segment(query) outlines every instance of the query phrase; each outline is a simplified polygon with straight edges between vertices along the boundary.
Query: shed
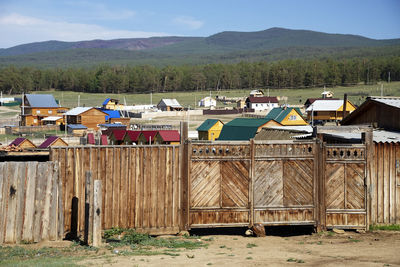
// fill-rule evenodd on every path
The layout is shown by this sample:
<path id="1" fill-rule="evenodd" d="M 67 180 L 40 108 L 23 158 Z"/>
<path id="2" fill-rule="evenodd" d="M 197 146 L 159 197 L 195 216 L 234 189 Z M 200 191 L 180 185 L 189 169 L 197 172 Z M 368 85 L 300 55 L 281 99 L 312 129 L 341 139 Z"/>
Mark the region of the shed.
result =
<path id="1" fill-rule="evenodd" d="M 159 103 L 158 102 L 157 107 L 159 110 L 166 111 L 176 111 L 183 110 L 183 108 L 176 99 L 161 99 Z"/>
<path id="2" fill-rule="evenodd" d="M 274 108 L 267 114 L 266 119 L 271 119 L 276 121 L 283 125 L 289 126 L 298 125 L 308 125 L 308 123 L 304 120 L 303 115 L 300 110 L 299 108 L 287 107 L 276 107 L 278 108 Z"/>
<path id="3" fill-rule="evenodd" d="M 138 143 L 138 139 L 141 134 L 141 131 L 135 131 L 127 130 L 123 138 L 123 143 L 127 145 L 133 145 Z"/>
<path id="4" fill-rule="evenodd" d="M 84 136 L 86 134 L 87 128 L 87 127 L 81 124 L 68 124 L 67 127 L 67 132 L 76 136 Z"/>
<path id="5" fill-rule="evenodd" d="M 23 149 L 32 148 L 36 148 L 36 144 L 35 146 L 30 140 L 25 138 L 20 137 L 18 138 L 17 138 L 12 142 L 9 145 L 9 147 L 15 147 Z"/>
<path id="6" fill-rule="evenodd" d="M 213 141 L 217 139 L 220 135 L 223 125 L 224 125 L 222 121 L 217 119 L 207 119 L 196 129 L 198 132 L 198 136 L 199 140 L 209 140 Z"/>
<path id="7" fill-rule="evenodd" d="M 170 145 L 179 144 L 180 142 L 180 135 L 178 130 L 159 130 L 154 137 L 154 143 L 157 144 L 172 144 Z"/>
<path id="8" fill-rule="evenodd" d="M 249 140 L 255 137 L 255 135 L 264 127 L 273 126 L 281 126 L 281 124 L 273 120 L 269 119 L 265 119 L 243 118 L 237 118 L 225 124 L 224 125 L 218 140 Z"/>
<path id="9" fill-rule="evenodd" d="M 278 107 L 279 103 L 277 97 L 258 96 L 259 97 L 251 96 L 246 99 L 246 104 L 247 108 L 253 109 L 256 111 L 260 111 L 270 109 L 277 107 Z"/>
<path id="10" fill-rule="evenodd" d="M 45 148 L 62 146 L 68 146 L 68 145 L 64 140 L 57 136 L 51 136 L 47 138 L 38 148 Z"/>
<path id="11" fill-rule="evenodd" d="M 125 133 L 128 131 L 121 129 L 115 129 L 117 130 L 112 130 L 111 134 L 109 136 L 110 145 L 119 145 L 123 144 Z"/>
<path id="12" fill-rule="evenodd" d="M 48 116 L 50 117 L 46 117 L 41 120 L 43 125 L 61 125 L 63 122 L 63 117 L 61 116 Z"/>
<path id="13" fill-rule="evenodd" d="M 63 115 L 66 117 L 66 123 L 69 124 L 81 124 L 87 127 L 87 128 L 97 130 L 99 124 L 103 124 L 106 122 L 105 119 L 108 114 L 104 112 L 93 107 L 77 107 L 75 108 L 70 110 Z"/>
<path id="14" fill-rule="evenodd" d="M 138 138 L 138 143 L 141 144 L 152 144 L 154 142 L 154 138 L 158 131 L 142 131 L 140 136 Z"/>
<path id="15" fill-rule="evenodd" d="M 216 100 L 209 96 L 206 97 L 202 99 L 198 102 L 198 106 L 203 107 L 215 107 L 216 105 Z"/>
<path id="16" fill-rule="evenodd" d="M 353 112 L 344 118 L 341 123 L 343 125 L 350 125 L 369 124 L 379 128 L 383 128 L 389 130 L 395 130 L 400 131 L 400 97 L 368 97 L 364 103 L 358 108 Z"/>
<path id="17" fill-rule="evenodd" d="M 338 121 L 343 119 L 343 108 L 344 100 L 317 100 L 306 109 L 308 121 L 314 120 L 329 121 Z M 346 101 L 346 114 L 353 112 L 356 108 L 350 101 Z"/>

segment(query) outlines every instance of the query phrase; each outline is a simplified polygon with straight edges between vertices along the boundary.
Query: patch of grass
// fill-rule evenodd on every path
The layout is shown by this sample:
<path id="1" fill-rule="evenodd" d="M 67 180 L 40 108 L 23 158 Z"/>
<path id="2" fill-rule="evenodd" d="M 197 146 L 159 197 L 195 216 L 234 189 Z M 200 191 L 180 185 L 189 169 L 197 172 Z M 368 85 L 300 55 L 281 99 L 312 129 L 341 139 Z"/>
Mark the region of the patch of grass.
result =
<path id="1" fill-rule="evenodd" d="M 212 265 L 212 263 L 208 263 L 205 265 Z"/>
<path id="2" fill-rule="evenodd" d="M 220 246 L 218 247 L 220 248 L 226 248 L 226 245 L 222 245 Z"/>
<path id="3" fill-rule="evenodd" d="M 352 242 L 356 243 L 361 242 L 361 240 L 355 239 L 349 239 L 349 242 Z"/>
<path id="4" fill-rule="evenodd" d="M 228 256 L 232 257 L 236 255 L 233 254 L 228 254 Z"/>
<path id="5" fill-rule="evenodd" d="M 390 225 L 370 225 L 369 230 L 374 231 L 374 230 L 378 230 L 395 231 L 400 231 L 400 224 L 392 224 Z"/>
<path id="6" fill-rule="evenodd" d="M 214 239 L 215 238 L 212 237 L 203 239 L 201 240 L 206 241 L 208 242 L 211 241 L 214 241 Z"/>
<path id="7" fill-rule="evenodd" d="M 305 261 L 301 259 L 292 258 L 288 258 L 287 261 L 288 262 L 304 263 L 305 263 Z"/>
<path id="8" fill-rule="evenodd" d="M 258 247 L 257 246 L 257 245 L 253 243 L 249 243 L 245 246 L 248 248 Z"/>
<path id="9" fill-rule="evenodd" d="M 246 260 L 252 260 L 254 258 L 250 257 L 246 257 Z"/>
<path id="10" fill-rule="evenodd" d="M 322 241 L 319 241 L 315 244 L 320 245 L 324 244 L 323 243 Z"/>

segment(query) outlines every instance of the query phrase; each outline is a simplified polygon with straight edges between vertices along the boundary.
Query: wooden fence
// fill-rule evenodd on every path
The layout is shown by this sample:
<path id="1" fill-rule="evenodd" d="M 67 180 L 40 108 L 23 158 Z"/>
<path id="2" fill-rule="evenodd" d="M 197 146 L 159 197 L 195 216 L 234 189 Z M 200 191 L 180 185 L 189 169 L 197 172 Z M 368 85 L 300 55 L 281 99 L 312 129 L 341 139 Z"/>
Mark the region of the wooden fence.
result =
<path id="1" fill-rule="evenodd" d="M 56 240 L 64 238 L 63 225 L 63 210 L 61 205 L 62 201 L 60 193 L 62 189 L 61 183 L 58 177 L 58 165 L 51 162 L 5 162 L 0 164 L 0 243 L 39 242 L 43 240 Z"/>
<path id="2" fill-rule="evenodd" d="M 51 150 L 51 160 L 59 162 L 60 166 L 60 177 L 63 183 L 63 204 L 65 221 L 64 228 L 67 232 L 80 232 L 84 230 L 85 175 L 86 171 L 92 171 L 93 180 L 102 180 L 102 229 L 108 229 L 112 227 L 133 228 L 153 234 L 179 233 L 180 213 L 180 159 L 179 146 L 82 146 L 57 148 Z"/>

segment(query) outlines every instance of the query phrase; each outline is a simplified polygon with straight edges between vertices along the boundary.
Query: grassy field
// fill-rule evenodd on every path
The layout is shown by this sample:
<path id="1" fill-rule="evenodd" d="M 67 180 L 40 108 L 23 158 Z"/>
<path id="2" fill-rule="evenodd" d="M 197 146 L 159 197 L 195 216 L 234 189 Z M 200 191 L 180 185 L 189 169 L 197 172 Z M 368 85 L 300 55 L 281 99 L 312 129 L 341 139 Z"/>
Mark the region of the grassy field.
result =
<path id="1" fill-rule="evenodd" d="M 55 98 L 59 100 L 62 106 L 71 107 L 76 107 L 78 104 L 78 97 L 81 106 L 100 106 L 106 98 L 115 98 L 128 105 L 150 104 L 152 99 L 152 104 L 156 104 L 163 98 L 175 98 L 184 106 L 193 108 L 201 98 L 210 95 L 210 91 L 182 92 L 155 93 L 151 95 L 147 94 L 92 94 L 79 92 L 63 91 L 46 91 L 34 92 L 38 94 L 53 94 Z M 381 83 L 374 85 L 359 85 L 351 87 L 343 87 L 325 88 L 334 92 L 334 97 L 343 98 L 344 93 L 347 93 L 350 101 L 357 105 L 361 104 L 367 96 L 374 96 L 381 95 Z M 296 105 L 303 104 L 307 98 L 320 97 L 324 88 L 310 88 L 306 89 L 269 89 L 269 96 L 286 96 L 288 104 Z M 211 91 L 211 95 L 215 97 L 217 95 L 231 97 L 244 97 L 249 95 L 251 89 L 241 90 L 217 91 Z M 383 96 L 400 96 L 400 82 L 392 82 L 390 83 L 383 83 Z M 230 106 L 219 103 L 219 107 Z M 264 90 L 264 93 L 267 94 L 268 90 Z"/>

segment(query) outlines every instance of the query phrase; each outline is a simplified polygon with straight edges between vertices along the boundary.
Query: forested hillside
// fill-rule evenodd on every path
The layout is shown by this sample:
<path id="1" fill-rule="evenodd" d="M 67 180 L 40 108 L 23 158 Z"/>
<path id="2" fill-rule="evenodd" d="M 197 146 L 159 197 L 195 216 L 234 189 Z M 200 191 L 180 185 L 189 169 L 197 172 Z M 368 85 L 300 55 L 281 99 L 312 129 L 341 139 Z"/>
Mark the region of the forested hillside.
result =
<path id="1" fill-rule="evenodd" d="M 106 93 L 143 93 L 154 92 L 231 89 L 250 88 L 294 88 L 324 86 L 351 85 L 363 82 L 367 84 L 371 84 L 381 80 L 388 81 L 390 76 L 390 81 L 400 81 L 400 56 L 393 56 L 370 58 L 339 59 L 295 60 L 286 60 L 274 62 L 243 62 L 232 64 L 181 65 L 161 67 L 157 67 L 149 65 L 136 66 L 122 65 L 100 65 L 92 68 L 42 69 L 30 67 L 17 67 L 11 66 L 0 69 L 0 90 L 6 93 L 17 93 L 51 89 L 79 91 L 95 93 L 99 92 Z"/>

